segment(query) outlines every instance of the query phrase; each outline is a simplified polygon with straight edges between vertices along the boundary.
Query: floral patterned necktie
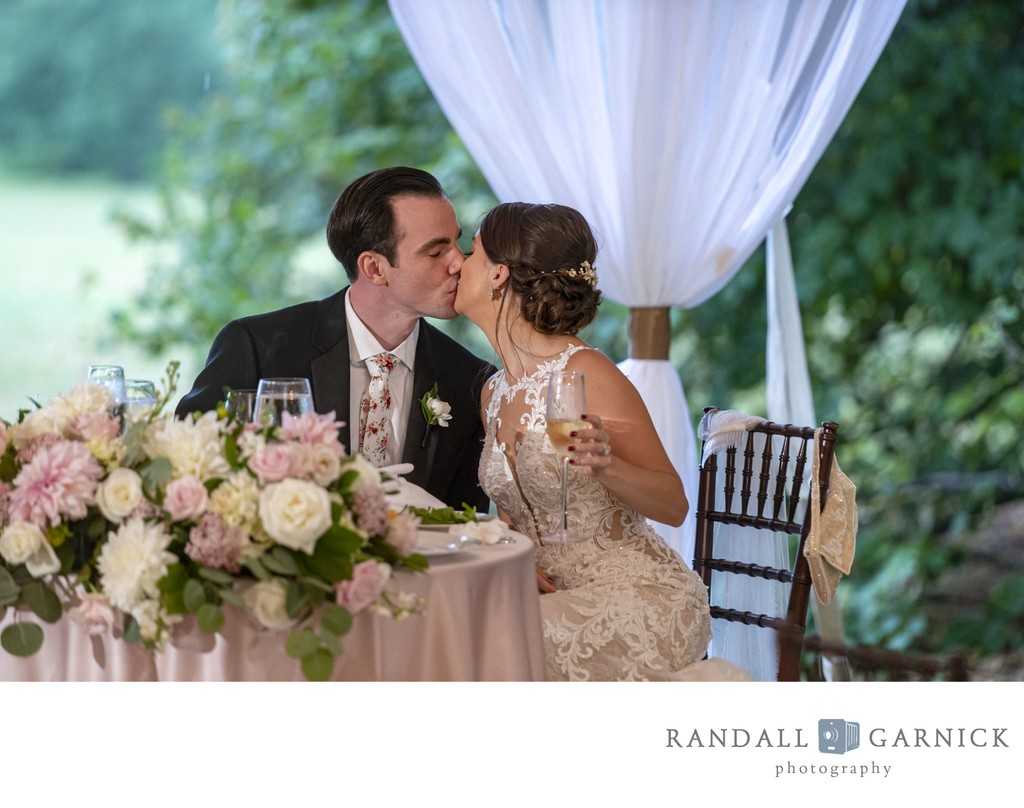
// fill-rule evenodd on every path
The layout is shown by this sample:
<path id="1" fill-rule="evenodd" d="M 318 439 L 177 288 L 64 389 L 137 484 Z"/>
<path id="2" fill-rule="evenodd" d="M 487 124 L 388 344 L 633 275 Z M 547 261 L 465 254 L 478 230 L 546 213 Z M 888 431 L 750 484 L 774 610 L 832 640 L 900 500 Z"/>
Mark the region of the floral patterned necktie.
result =
<path id="1" fill-rule="evenodd" d="M 391 426 L 392 400 L 389 382 L 390 375 L 399 359 L 392 353 L 380 353 L 369 358 L 365 361 L 371 377 L 366 390 L 363 395 L 360 408 L 360 453 L 375 466 L 380 467 L 387 465 L 387 452 Z"/>

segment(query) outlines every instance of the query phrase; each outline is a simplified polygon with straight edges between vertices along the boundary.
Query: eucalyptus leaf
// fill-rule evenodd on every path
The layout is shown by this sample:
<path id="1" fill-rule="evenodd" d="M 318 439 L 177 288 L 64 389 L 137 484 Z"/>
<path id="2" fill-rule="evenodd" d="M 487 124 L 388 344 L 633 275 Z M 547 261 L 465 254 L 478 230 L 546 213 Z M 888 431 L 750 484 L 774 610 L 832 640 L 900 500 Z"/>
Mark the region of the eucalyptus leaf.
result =
<path id="1" fill-rule="evenodd" d="M 298 568 L 292 555 L 284 548 L 276 545 L 272 550 L 265 554 L 261 559 L 266 568 L 272 572 L 280 575 L 293 576 L 298 573 Z"/>
<path id="2" fill-rule="evenodd" d="M 34 613 L 46 622 L 53 623 L 60 619 L 63 613 L 63 608 L 59 599 L 50 587 L 41 581 L 33 580 L 23 586 L 22 593 L 24 601 Z"/>
<path id="3" fill-rule="evenodd" d="M 21 589 L 15 581 L 13 577 L 6 568 L 0 566 L 0 605 L 5 605 L 17 603 L 21 593 Z"/>
<path id="4" fill-rule="evenodd" d="M 324 606 L 320 619 L 320 628 L 338 637 L 345 635 L 351 629 L 353 622 L 353 617 L 350 611 L 345 607 L 335 604 L 328 604 Z"/>
<path id="5" fill-rule="evenodd" d="M 301 667 L 306 678 L 310 681 L 328 681 L 333 673 L 334 661 L 334 654 L 325 649 L 321 648 L 302 658 Z"/>
<path id="6" fill-rule="evenodd" d="M 184 604 L 189 611 L 196 611 L 207 602 L 207 598 L 205 589 L 201 583 L 194 579 L 189 579 L 184 586 L 183 592 Z"/>
<path id="7" fill-rule="evenodd" d="M 35 653 L 41 648 L 44 636 L 42 628 L 35 623 L 19 622 L 5 628 L 0 635 L 0 646 L 9 653 L 15 656 L 24 657 L 30 656 Z"/>
<path id="8" fill-rule="evenodd" d="M 141 630 L 139 625 L 135 618 L 127 614 L 124 621 L 123 634 L 124 642 L 131 644 L 136 644 L 141 642 Z"/>
<path id="9" fill-rule="evenodd" d="M 164 593 L 179 592 L 184 588 L 189 579 L 188 574 L 184 566 L 179 563 L 169 564 L 166 574 L 156 582 L 158 590 Z"/>
<path id="10" fill-rule="evenodd" d="M 335 655 L 336 657 L 342 655 L 343 649 L 340 637 L 328 631 L 322 630 L 319 634 L 320 639 L 324 647 Z"/>
<path id="11" fill-rule="evenodd" d="M 225 570 L 205 566 L 201 566 L 198 570 L 199 576 L 213 583 L 226 586 L 231 585 L 235 578 Z"/>
<path id="12" fill-rule="evenodd" d="M 231 586 L 226 586 L 218 590 L 219 595 L 222 601 L 229 603 L 240 608 L 245 608 L 245 601 L 243 595 L 236 591 Z"/>
<path id="13" fill-rule="evenodd" d="M 297 659 L 302 659 L 316 651 L 320 646 L 320 640 L 312 630 L 308 629 L 303 629 L 289 634 L 286 640 L 285 647 L 286 653 L 291 657 Z"/>
<path id="14" fill-rule="evenodd" d="M 243 563 L 257 579 L 261 581 L 267 581 L 271 580 L 272 576 L 271 574 L 259 559 L 252 558 L 247 560 Z"/>
<path id="15" fill-rule="evenodd" d="M 196 613 L 196 619 L 198 627 L 204 632 L 209 633 L 215 633 L 221 629 L 225 620 L 222 610 L 214 604 L 206 603 L 199 607 Z"/>

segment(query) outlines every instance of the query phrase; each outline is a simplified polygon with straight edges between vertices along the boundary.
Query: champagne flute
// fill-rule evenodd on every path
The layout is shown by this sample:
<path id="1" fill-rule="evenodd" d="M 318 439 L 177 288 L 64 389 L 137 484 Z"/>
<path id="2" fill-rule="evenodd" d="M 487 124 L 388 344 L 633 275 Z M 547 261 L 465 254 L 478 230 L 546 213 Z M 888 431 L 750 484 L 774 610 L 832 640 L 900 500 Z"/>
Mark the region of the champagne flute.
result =
<path id="1" fill-rule="evenodd" d="M 559 526 L 556 530 L 540 538 L 541 544 L 565 544 L 583 541 L 586 537 L 571 532 L 567 525 L 568 473 L 569 457 L 567 449 L 574 441 L 570 433 L 587 425 L 581 420 L 586 408 L 584 375 L 580 372 L 560 371 L 552 374 L 549 379 L 546 407 L 546 430 L 560 462 L 561 482 L 561 509 Z"/>
<path id="2" fill-rule="evenodd" d="M 252 423 L 254 416 L 257 393 L 256 389 L 228 389 L 225 400 L 225 408 L 228 415 L 233 417 L 236 422 L 244 424 Z"/>
<path id="3" fill-rule="evenodd" d="M 256 396 L 254 419 L 262 426 L 281 426 L 284 412 L 297 416 L 314 412 L 314 407 L 310 381 L 304 378 L 287 377 L 261 379 L 258 384 Z"/>

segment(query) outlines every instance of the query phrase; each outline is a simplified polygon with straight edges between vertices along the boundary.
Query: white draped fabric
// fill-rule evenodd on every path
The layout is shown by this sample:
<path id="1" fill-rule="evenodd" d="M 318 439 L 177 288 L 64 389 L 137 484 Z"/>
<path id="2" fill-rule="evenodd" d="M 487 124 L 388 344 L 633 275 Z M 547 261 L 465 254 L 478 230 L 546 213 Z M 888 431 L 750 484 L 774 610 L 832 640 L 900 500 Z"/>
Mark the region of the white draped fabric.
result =
<path id="1" fill-rule="evenodd" d="M 398 27 L 435 97 L 500 200 L 555 201 L 580 209 L 597 231 L 601 247 L 598 263 L 601 290 L 612 300 L 631 307 L 696 306 L 722 288 L 749 257 L 794 198 L 839 125 L 889 37 L 906 0 L 478 0 L 388 0 Z M 683 395 L 671 363 L 661 361 L 638 373 L 645 360 L 633 360 L 630 374 L 648 405 L 692 499 L 696 491 L 697 453 Z M 693 553 L 692 520 L 681 533 L 663 532 L 689 563 Z M 677 387 L 679 396 L 659 395 Z"/>

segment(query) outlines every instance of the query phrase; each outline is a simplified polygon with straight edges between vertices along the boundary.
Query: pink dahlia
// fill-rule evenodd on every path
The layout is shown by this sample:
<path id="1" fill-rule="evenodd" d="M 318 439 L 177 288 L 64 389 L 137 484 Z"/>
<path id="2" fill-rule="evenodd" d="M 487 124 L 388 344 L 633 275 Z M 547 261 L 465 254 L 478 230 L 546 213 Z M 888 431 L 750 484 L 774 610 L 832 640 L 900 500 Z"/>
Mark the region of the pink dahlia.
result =
<path id="1" fill-rule="evenodd" d="M 85 445 L 71 441 L 61 441 L 55 444 L 41 448 L 27 465 L 23 466 L 14 480 L 14 488 L 10 498 L 10 519 L 31 522 L 42 528 L 59 524 L 62 518 L 79 519 L 86 517 L 88 505 L 94 504 L 97 485 L 104 472 L 102 467 Z"/>

